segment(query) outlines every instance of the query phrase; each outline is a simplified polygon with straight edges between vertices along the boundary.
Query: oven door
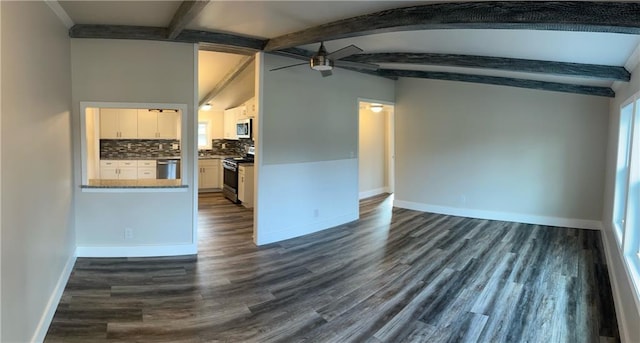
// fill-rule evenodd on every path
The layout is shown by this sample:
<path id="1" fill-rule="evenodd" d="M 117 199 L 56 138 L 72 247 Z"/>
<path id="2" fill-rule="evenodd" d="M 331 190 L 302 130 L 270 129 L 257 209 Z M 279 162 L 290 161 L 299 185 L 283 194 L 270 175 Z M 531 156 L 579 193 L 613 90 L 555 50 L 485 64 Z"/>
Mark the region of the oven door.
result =
<path id="1" fill-rule="evenodd" d="M 233 189 L 237 191 L 238 181 L 238 172 L 236 168 L 230 169 L 229 167 L 225 166 L 224 167 L 224 173 L 223 178 L 224 182 L 224 186 L 228 186 Z"/>
<path id="2" fill-rule="evenodd" d="M 238 174 L 237 165 L 230 165 L 223 162 L 223 195 L 234 203 L 238 203 L 237 191 L 238 187 Z"/>

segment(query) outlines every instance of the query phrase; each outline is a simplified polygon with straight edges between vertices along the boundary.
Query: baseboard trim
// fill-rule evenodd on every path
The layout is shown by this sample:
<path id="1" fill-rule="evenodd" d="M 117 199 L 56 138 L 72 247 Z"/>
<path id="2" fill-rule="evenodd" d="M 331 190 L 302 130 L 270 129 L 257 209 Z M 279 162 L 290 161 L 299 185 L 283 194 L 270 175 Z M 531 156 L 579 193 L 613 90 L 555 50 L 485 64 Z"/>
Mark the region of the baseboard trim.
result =
<path id="1" fill-rule="evenodd" d="M 77 257 L 148 257 L 171 256 L 190 255 L 197 254 L 197 245 L 193 244 L 184 244 L 180 245 L 175 245 L 157 246 L 153 245 L 145 246 L 77 246 Z"/>
<path id="2" fill-rule="evenodd" d="M 77 255 L 75 252 L 67 261 L 61 274 L 51 295 L 34 333 L 31 342 L 43 342 L 56 310 L 59 303 L 76 261 Z"/>
<path id="3" fill-rule="evenodd" d="M 263 245 L 277 242 L 302 236 L 338 226 L 358 219 L 359 214 L 357 212 L 343 215 L 324 220 L 311 223 L 303 227 L 297 226 L 269 232 L 268 237 L 260 236 L 255 240 L 256 245 Z"/>
<path id="4" fill-rule="evenodd" d="M 402 208 L 426 212 L 465 217 L 494 220 L 514 222 L 541 225 L 574 228 L 594 230 L 602 230 L 602 225 L 601 221 L 578 219 L 542 216 L 502 212 L 449 207 L 426 204 L 401 200 L 394 200 L 394 206 Z"/>
<path id="5" fill-rule="evenodd" d="M 614 274 L 612 274 L 611 268 L 613 268 L 613 258 L 611 254 L 611 250 L 609 248 L 609 240 L 607 236 L 607 233 L 604 228 L 601 232 L 601 236 L 603 243 L 607 265 L 608 274 L 611 281 L 612 291 L 614 299 L 614 305 L 618 304 L 622 304 L 621 292 L 620 291 L 618 281 Z M 616 313 L 616 317 L 618 321 L 618 329 L 620 337 L 622 343 L 632 343 L 629 337 L 628 326 L 626 319 L 624 315 L 619 308 L 620 305 L 614 307 Z"/>
<path id="6" fill-rule="evenodd" d="M 374 196 L 385 193 L 388 193 L 388 187 L 383 187 L 381 188 L 374 189 L 372 190 L 364 191 L 359 193 L 359 199 L 362 199 Z"/>

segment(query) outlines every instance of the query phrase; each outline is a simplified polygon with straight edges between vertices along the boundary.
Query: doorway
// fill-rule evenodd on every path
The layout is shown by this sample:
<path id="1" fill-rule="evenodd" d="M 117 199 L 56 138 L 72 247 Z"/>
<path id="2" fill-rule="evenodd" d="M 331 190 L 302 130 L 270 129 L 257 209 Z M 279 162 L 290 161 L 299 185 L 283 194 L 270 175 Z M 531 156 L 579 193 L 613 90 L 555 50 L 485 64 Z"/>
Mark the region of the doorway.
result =
<path id="1" fill-rule="evenodd" d="M 390 103 L 372 100 L 359 100 L 358 166 L 359 174 L 359 200 L 381 194 L 394 192 L 394 166 L 395 162 L 394 143 L 394 104 Z"/>

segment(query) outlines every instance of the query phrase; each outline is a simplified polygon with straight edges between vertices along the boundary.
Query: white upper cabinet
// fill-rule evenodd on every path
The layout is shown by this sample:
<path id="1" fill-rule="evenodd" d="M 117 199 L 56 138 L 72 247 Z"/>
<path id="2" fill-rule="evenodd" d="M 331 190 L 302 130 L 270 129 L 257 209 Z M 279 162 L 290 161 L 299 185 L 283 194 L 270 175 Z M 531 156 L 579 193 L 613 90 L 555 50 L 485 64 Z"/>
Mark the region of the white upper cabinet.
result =
<path id="1" fill-rule="evenodd" d="M 246 101 L 244 105 L 246 109 L 246 116 L 250 118 L 252 118 L 256 116 L 257 114 L 257 107 L 255 101 L 255 97 L 252 97 L 252 98 Z"/>
<path id="2" fill-rule="evenodd" d="M 145 139 L 178 139 L 178 122 L 180 117 L 179 113 L 170 111 L 160 112 L 150 111 L 146 109 L 140 109 L 137 114 L 138 138 Z"/>
<path id="3" fill-rule="evenodd" d="M 137 138 L 138 132 L 137 110 L 133 109 L 120 109 L 104 108 L 100 110 L 100 137 L 103 138 L 118 139 L 133 138 Z"/>
<path id="4" fill-rule="evenodd" d="M 231 139 L 236 140 L 238 139 L 236 126 L 239 112 L 239 108 L 232 108 L 224 111 L 224 139 Z"/>
<path id="5" fill-rule="evenodd" d="M 138 130 L 138 138 L 145 139 L 153 139 L 157 138 L 157 112 L 152 112 L 146 109 L 139 109 L 137 114 Z"/>
<path id="6" fill-rule="evenodd" d="M 178 124 L 180 117 L 180 113 L 170 111 L 168 112 L 158 113 L 157 127 L 158 129 L 158 138 L 167 139 L 179 139 L 178 130 L 179 126 Z"/>

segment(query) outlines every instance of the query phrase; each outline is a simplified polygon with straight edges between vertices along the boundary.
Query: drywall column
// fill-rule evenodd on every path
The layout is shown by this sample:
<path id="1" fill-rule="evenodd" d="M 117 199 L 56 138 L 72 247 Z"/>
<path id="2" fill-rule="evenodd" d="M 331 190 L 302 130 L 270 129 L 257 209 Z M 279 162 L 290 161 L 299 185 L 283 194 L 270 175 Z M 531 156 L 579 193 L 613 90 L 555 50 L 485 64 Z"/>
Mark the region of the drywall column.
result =
<path id="1" fill-rule="evenodd" d="M 264 244 L 310 233 L 358 219 L 358 98 L 366 98 L 394 102 L 394 81 L 336 68 L 332 76 L 324 78 L 316 72 L 304 67 L 286 69 L 273 72 L 267 71 L 272 68 L 298 62 L 292 59 L 265 54 L 260 66 L 262 85 L 258 95 L 260 111 L 258 141 L 257 179 L 256 224 L 255 240 L 257 244 Z"/>
<path id="2" fill-rule="evenodd" d="M 193 254 L 197 248 L 194 217 L 197 186 L 194 173 L 196 152 L 195 141 L 196 117 L 197 47 L 193 44 L 148 41 L 93 39 L 71 39 L 73 89 L 72 93 L 74 138 L 74 153 L 76 221 L 78 254 L 82 256 L 139 256 Z M 183 183 L 190 187 L 179 192 L 127 191 L 105 193 L 80 190 L 82 164 L 80 147 L 81 141 L 79 105 L 81 101 L 130 103 L 173 104 L 185 104 L 188 110 L 182 114 L 186 119 L 181 142 L 183 153 Z M 134 236 L 130 240 L 123 233 L 125 228 L 131 228 Z"/>

